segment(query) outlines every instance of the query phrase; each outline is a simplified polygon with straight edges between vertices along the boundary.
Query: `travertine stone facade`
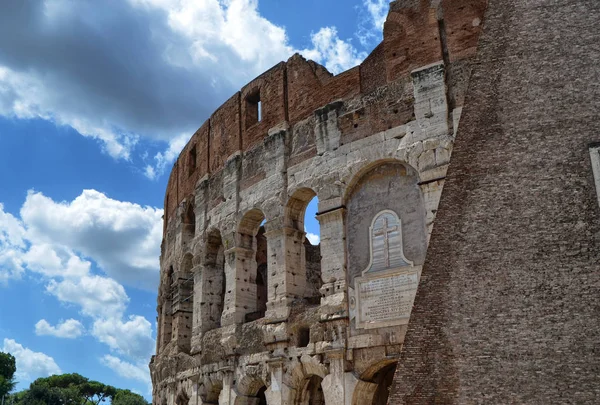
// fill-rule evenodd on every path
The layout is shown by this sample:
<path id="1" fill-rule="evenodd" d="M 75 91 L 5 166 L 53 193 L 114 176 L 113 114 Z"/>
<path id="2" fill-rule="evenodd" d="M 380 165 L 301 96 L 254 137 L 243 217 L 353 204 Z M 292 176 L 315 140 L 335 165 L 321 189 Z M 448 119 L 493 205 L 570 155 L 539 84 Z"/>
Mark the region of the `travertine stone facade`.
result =
<path id="1" fill-rule="evenodd" d="M 384 40 L 361 65 L 334 77 L 321 66 L 296 55 L 255 79 L 220 107 L 191 138 L 172 170 L 165 200 L 165 224 L 161 258 L 157 351 L 150 364 L 155 405 L 192 404 L 329 404 L 385 404 L 407 328 L 409 311 L 404 316 L 390 315 L 377 296 L 382 292 L 391 303 L 411 301 L 422 269 L 458 125 L 486 0 L 406 0 L 392 2 L 384 30 Z M 307 203 L 318 195 L 321 245 L 312 247 L 306 240 L 303 221 Z M 357 323 L 357 310 L 364 319 Z M 357 288 L 359 278 L 366 287 Z"/>

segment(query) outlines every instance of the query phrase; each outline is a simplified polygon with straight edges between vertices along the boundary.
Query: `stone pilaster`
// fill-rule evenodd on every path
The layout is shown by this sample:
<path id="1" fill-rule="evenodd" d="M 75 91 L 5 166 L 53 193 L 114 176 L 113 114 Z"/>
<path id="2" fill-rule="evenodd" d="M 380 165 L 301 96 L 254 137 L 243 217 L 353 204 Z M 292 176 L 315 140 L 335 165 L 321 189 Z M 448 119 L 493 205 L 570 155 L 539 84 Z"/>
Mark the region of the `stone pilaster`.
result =
<path id="1" fill-rule="evenodd" d="M 306 285 L 306 276 L 305 253 L 303 243 L 305 236 L 304 232 L 288 227 L 284 227 L 268 231 L 265 235 L 267 237 L 269 262 L 268 267 L 269 271 L 268 288 L 269 293 L 266 317 L 273 321 L 279 320 L 283 321 L 288 318 L 290 307 L 294 299 L 303 296 Z"/>
<path id="2" fill-rule="evenodd" d="M 345 209 L 342 207 L 338 207 L 316 215 L 320 223 L 321 237 L 321 255 L 324 258 L 321 263 L 321 270 L 323 285 L 321 288 L 321 315 L 322 319 L 334 319 L 347 316 L 348 312 L 347 305 L 346 251 L 344 219 L 345 219 Z"/>
<path id="3" fill-rule="evenodd" d="M 225 307 L 222 318 L 222 326 L 244 323 L 246 315 L 257 311 L 256 270 L 257 272 L 256 254 L 254 249 L 241 247 L 234 247 L 225 252 L 226 280 L 225 303 Z"/>

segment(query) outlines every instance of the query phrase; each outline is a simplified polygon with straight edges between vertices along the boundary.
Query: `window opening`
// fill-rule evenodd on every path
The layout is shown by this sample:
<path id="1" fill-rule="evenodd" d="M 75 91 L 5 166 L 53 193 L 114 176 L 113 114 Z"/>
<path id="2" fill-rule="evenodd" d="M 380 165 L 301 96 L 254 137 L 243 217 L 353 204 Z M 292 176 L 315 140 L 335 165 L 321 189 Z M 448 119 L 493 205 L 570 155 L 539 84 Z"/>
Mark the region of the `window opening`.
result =
<path id="1" fill-rule="evenodd" d="M 189 154 L 189 168 L 188 175 L 192 175 L 195 171 L 197 167 L 197 155 L 196 146 L 194 145 L 190 151 Z"/>
<path id="2" fill-rule="evenodd" d="M 310 341 L 310 328 L 308 327 L 301 327 L 298 332 L 298 347 L 307 347 Z"/>
<path id="3" fill-rule="evenodd" d="M 245 100 L 246 104 L 245 106 L 246 116 L 246 128 L 248 128 L 262 120 L 262 104 L 260 96 L 260 90 L 256 90 L 248 95 Z"/>

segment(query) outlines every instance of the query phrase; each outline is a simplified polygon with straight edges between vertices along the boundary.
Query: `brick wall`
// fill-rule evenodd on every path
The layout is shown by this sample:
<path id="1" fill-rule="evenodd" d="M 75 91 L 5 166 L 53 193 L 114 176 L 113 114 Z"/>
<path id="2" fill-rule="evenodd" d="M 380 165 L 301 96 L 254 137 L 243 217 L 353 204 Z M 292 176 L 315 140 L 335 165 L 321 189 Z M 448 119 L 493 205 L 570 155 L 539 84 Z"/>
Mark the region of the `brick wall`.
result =
<path id="1" fill-rule="evenodd" d="M 599 71 L 600 2 L 581 0 L 548 1 L 536 0 L 490 0 L 463 114 L 429 249 L 389 404 L 443 404 L 466 403 L 505 404 L 597 403 L 600 390 L 599 368 L 600 316 L 600 212 L 595 194 L 588 144 L 600 141 L 600 108 Z M 475 40 L 463 32 L 464 49 L 448 40 L 452 52 L 459 56 L 473 48 Z M 448 30 L 459 30 L 462 24 L 448 22 Z"/>

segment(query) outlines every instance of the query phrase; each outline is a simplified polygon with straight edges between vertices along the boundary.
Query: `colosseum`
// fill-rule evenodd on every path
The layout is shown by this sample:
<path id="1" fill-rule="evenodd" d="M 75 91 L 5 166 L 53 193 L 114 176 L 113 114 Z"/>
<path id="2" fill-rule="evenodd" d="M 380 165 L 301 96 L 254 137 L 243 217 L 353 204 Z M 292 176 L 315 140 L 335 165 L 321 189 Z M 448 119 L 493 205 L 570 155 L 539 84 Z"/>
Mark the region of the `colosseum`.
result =
<path id="1" fill-rule="evenodd" d="M 158 310 L 157 350 L 150 364 L 154 405 L 218 404 L 225 405 L 351 405 L 489 403 L 592 403 L 598 389 L 598 301 L 599 217 L 591 165 L 595 166 L 600 197 L 599 120 L 589 120 L 600 108 L 592 83 L 598 83 L 597 48 L 599 10 L 584 0 L 554 2 L 509 0 L 456 0 L 399 0 L 391 2 L 382 41 L 361 65 L 334 76 L 322 66 L 297 54 L 260 75 L 225 102 L 193 135 L 173 167 L 166 192 Z M 306 239 L 304 224 L 307 205 L 317 196 L 321 244 L 314 246 Z M 553 85 L 567 74 L 580 79 L 568 81 L 567 90 Z"/>

